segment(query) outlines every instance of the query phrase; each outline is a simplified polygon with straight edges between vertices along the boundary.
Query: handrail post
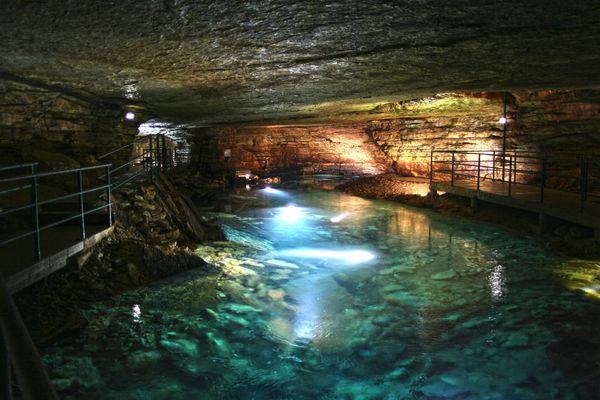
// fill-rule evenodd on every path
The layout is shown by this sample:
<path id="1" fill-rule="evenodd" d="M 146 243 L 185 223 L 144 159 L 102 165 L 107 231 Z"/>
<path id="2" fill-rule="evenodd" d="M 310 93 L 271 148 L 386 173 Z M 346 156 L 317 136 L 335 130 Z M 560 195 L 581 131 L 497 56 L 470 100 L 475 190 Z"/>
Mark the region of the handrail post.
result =
<path id="1" fill-rule="evenodd" d="M 542 178 L 541 183 L 540 202 L 543 203 L 544 201 L 544 193 L 546 181 L 547 173 L 547 160 L 546 158 L 542 158 Z"/>
<path id="2" fill-rule="evenodd" d="M 453 150 L 452 154 L 451 169 L 451 186 L 454 186 L 454 181 L 455 163 L 455 153 Z"/>
<path id="3" fill-rule="evenodd" d="M 162 144 L 162 161 L 163 173 L 166 173 L 167 171 L 168 166 L 167 165 L 167 152 L 166 145 L 165 134 L 161 134 Z"/>
<path id="4" fill-rule="evenodd" d="M 514 167 L 513 174 L 514 184 L 517 184 L 517 174 L 518 170 L 517 163 L 517 153 L 515 150 L 514 157 Z"/>
<path id="5" fill-rule="evenodd" d="M 509 166 L 508 185 L 508 197 L 511 197 L 512 191 L 512 156 L 509 156 Z"/>
<path id="6" fill-rule="evenodd" d="M 480 180 L 481 162 L 481 153 L 478 153 L 478 158 L 477 175 L 477 191 L 481 190 L 480 189 Z"/>
<path id="7" fill-rule="evenodd" d="M 35 260 L 37 261 L 41 260 L 41 247 L 39 215 L 38 193 L 37 178 L 35 175 L 32 179 L 31 188 L 31 195 L 32 215 L 34 228 L 34 232 Z"/>
<path id="8" fill-rule="evenodd" d="M 151 181 L 154 182 L 154 159 L 153 144 L 153 140 L 151 134 L 149 137 L 149 155 L 150 169 Z"/>
<path id="9" fill-rule="evenodd" d="M 430 188 L 433 181 L 433 172 L 434 174 L 433 167 L 433 150 L 431 150 L 430 155 L 430 173 L 429 180 Z"/>
<path id="10" fill-rule="evenodd" d="M 583 157 L 580 162 L 580 212 L 584 211 L 585 202 L 587 197 L 588 168 L 587 160 Z"/>
<path id="11" fill-rule="evenodd" d="M 82 241 L 86 238 L 85 223 L 84 197 L 83 192 L 83 177 L 81 169 L 78 173 L 79 200 L 80 210 L 80 237 Z"/>
<path id="12" fill-rule="evenodd" d="M 1 331 L 0 334 L 0 382 L 4 382 L 2 384 L 0 395 L 0 399 L 4 400 L 8 400 L 12 399 L 12 374 L 11 370 L 10 359 L 7 346 Z"/>
<path id="13" fill-rule="evenodd" d="M 492 162 L 492 181 L 495 181 L 495 177 L 496 163 L 496 153 L 494 149 L 492 156 L 493 157 Z"/>
<path id="14" fill-rule="evenodd" d="M 6 344 L 6 348 L 9 353 L 13 370 L 23 399 L 39 399 L 56 400 L 57 396 L 40 359 L 39 355 L 12 297 L 8 291 L 2 278 L 0 276 L 0 331 Z"/>
<path id="15" fill-rule="evenodd" d="M 106 166 L 106 183 L 107 207 L 108 225 L 109 227 L 113 225 L 112 216 L 112 212 L 111 191 L 111 185 L 110 166 Z"/>
<path id="16" fill-rule="evenodd" d="M 160 173 L 162 166 L 161 154 L 160 145 L 160 138 L 158 134 L 156 134 L 156 152 L 157 168 L 157 172 Z"/>

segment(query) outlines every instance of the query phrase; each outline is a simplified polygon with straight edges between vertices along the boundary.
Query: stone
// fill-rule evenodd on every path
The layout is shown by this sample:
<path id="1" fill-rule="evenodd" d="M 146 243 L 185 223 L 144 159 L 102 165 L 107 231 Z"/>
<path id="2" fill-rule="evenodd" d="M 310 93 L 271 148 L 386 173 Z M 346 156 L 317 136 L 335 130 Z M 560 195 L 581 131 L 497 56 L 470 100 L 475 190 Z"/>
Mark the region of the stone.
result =
<path id="1" fill-rule="evenodd" d="M 522 348 L 528 346 L 529 342 L 529 337 L 526 333 L 520 332 L 510 332 L 503 345 L 507 348 Z"/>
<path id="2" fill-rule="evenodd" d="M 136 266 L 132 263 L 128 263 L 126 266 L 127 276 L 128 274 L 129 279 L 133 285 L 138 286 L 139 286 L 140 280 L 140 274 Z"/>
<path id="3" fill-rule="evenodd" d="M 173 338 L 169 339 L 164 339 L 159 342 L 161 346 L 166 349 L 172 354 L 177 357 L 186 357 L 195 358 L 198 354 L 198 347 L 196 343 L 188 339 L 182 338 Z"/>
<path id="4" fill-rule="evenodd" d="M 274 259 L 270 259 L 264 262 L 267 264 L 271 265 L 288 269 L 297 269 L 300 267 L 297 265 L 286 261 Z"/>
<path id="5" fill-rule="evenodd" d="M 279 301 L 283 300 L 286 294 L 284 290 L 282 289 L 271 289 L 267 291 L 267 295 L 271 300 L 275 301 Z"/>
<path id="6" fill-rule="evenodd" d="M 456 272 L 451 269 L 446 271 L 441 272 L 431 275 L 431 279 L 436 280 L 448 280 L 452 279 L 456 276 Z"/>

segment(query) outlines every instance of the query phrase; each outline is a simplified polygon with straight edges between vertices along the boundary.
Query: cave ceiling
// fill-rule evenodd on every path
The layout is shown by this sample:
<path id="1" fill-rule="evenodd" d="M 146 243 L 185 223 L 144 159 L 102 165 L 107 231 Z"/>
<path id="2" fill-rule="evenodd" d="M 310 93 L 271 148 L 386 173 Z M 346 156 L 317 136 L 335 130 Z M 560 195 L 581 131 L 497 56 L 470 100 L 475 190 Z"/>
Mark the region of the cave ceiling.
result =
<path id="1" fill-rule="evenodd" d="M 378 104 L 451 91 L 493 91 L 519 89 L 599 87 L 600 83 L 600 1 L 515 0 L 298 1 L 278 0 L 253 1 L 133 0 L 106 1 L 90 0 L 1 0 L 0 5 L 0 77 L 50 85 L 69 92 L 100 97 L 107 101 L 145 106 L 149 114 L 175 122 L 206 124 L 258 121 L 288 121 L 306 118 L 343 118 L 371 110 Z"/>

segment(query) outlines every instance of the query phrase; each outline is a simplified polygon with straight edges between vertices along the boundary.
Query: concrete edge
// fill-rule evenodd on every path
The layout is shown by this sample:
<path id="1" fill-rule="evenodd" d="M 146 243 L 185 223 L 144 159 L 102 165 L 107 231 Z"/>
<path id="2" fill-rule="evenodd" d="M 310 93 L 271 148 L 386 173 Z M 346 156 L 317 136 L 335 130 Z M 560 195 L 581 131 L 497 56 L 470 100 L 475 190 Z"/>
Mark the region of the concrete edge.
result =
<path id="1" fill-rule="evenodd" d="M 114 225 L 108 228 L 95 234 L 88 238 L 36 263 L 31 266 L 12 275 L 7 280 L 6 285 L 10 293 L 15 293 L 37 282 L 51 274 L 65 267 L 70 257 L 84 250 L 86 250 L 96 245 L 102 240 L 112 234 L 114 230 Z"/>

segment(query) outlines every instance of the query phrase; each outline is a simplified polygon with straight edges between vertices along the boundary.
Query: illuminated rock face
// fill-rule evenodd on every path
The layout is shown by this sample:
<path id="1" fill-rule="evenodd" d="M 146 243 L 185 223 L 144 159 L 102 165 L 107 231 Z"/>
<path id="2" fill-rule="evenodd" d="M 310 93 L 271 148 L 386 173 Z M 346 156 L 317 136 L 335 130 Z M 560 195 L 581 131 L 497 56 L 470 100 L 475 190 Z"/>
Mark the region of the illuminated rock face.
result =
<path id="1" fill-rule="evenodd" d="M 232 151 L 229 167 L 236 169 L 248 169 L 260 173 L 277 173 L 283 171 L 308 172 L 341 172 L 367 175 L 392 170 L 405 175 L 428 176 L 430 155 L 430 150 L 500 150 L 502 145 L 502 127 L 498 121 L 503 109 L 502 93 L 462 93 L 385 105 L 382 112 L 395 113 L 397 117 L 352 122 L 334 125 L 326 123 L 308 126 L 288 126 L 208 128 L 194 131 L 197 138 L 194 151 L 200 170 L 220 174 L 226 165 L 223 153 L 226 148 Z M 566 150 L 600 155 L 600 90 L 570 91 L 515 92 L 508 96 L 507 148 L 546 152 L 563 152 Z"/>
<path id="2" fill-rule="evenodd" d="M 381 173 L 392 170 L 392 163 L 365 131 L 360 123 L 355 125 L 320 125 L 316 126 L 246 127 L 213 128 L 196 131 L 196 145 L 193 150 L 198 166 L 201 170 L 210 174 L 220 174 L 227 166 L 227 161 L 224 157 L 225 149 L 231 149 L 230 169 L 249 169 L 258 174 L 274 174 L 291 172 L 298 173 L 336 173 L 368 175 Z"/>
<path id="3" fill-rule="evenodd" d="M 287 120 L 369 110 L 379 104 L 452 91 L 478 90 L 483 91 L 547 88 L 593 87 L 599 85 L 600 43 L 599 6 L 597 0 L 564 1 L 560 0 L 500 0 L 489 2 L 478 0 L 362 1 L 299 1 L 279 0 L 245 1 L 174 0 L 152 1 L 127 0 L 113 1 L 4 0 L 0 2 L 0 74 L 9 74 L 125 102 L 146 103 L 153 113 L 171 120 L 211 123 Z"/>

